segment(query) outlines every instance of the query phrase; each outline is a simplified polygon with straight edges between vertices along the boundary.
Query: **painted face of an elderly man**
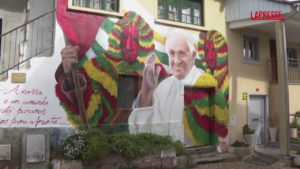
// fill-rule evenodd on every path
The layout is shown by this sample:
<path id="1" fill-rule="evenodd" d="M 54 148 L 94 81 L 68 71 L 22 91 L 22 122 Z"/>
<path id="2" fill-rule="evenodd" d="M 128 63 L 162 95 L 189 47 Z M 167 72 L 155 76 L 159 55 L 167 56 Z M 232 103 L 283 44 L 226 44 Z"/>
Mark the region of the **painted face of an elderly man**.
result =
<path id="1" fill-rule="evenodd" d="M 180 80 L 185 78 L 188 73 L 189 73 L 191 69 L 194 64 L 196 53 L 192 48 L 192 43 L 188 43 L 188 40 L 183 34 L 179 33 L 174 33 L 168 37 L 167 50 L 169 57 L 169 65 L 172 72 L 175 77 Z"/>

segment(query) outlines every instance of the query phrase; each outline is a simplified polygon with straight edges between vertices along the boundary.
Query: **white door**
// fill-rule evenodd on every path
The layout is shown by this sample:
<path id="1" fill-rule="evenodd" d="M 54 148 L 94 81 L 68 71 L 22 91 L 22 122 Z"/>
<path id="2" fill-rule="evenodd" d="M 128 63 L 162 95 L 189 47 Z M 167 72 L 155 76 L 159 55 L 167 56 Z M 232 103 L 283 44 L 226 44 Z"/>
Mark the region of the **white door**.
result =
<path id="1" fill-rule="evenodd" d="M 257 144 L 265 144 L 266 142 L 266 135 L 265 116 L 265 96 L 250 95 L 249 97 L 248 114 L 248 124 L 251 129 L 255 129 L 255 134 L 259 135 L 258 136 Z"/>

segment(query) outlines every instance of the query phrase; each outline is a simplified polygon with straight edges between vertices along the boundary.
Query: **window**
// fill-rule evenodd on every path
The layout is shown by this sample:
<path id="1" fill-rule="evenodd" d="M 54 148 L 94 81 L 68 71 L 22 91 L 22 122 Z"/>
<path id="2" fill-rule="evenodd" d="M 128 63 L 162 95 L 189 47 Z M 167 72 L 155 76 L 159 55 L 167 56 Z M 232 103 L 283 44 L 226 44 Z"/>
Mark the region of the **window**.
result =
<path id="1" fill-rule="evenodd" d="M 161 19 L 169 20 L 179 22 L 196 25 L 203 26 L 203 5 L 202 0 L 158 0 L 157 11 L 158 18 Z"/>
<path id="2" fill-rule="evenodd" d="M 287 54 L 288 64 L 289 68 L 298 68 L 297 50 L 293 48 L 287 48 Z"/>
<path id="3" fill-rule="evenodd" d="M 258 45 L 258 38 L 246 35 L 243 35 L 243 53 L 242 51 L 243 61 L 246 62 L 253 62 L 255 63 L 260 62 L 259 52 Z"/>
<path id="4" fill-rule="evenodd" d="M 138 88 L 138 80 L 137 76 L 131 76 L 119 75 L 118 82 L 118 87 L 117 104 L 117 108 L 127 108 L 131 109 L 134 101 L 135 100 Z"/>
<path id="5" fill-rule="evenodd" d="M 119 4 L 119 0 L 72 0 L 74 6 L 90 8 L 95 9 L 105 10 L 108 11 L 119 12 L 119 7 L 118 9 Z"/>

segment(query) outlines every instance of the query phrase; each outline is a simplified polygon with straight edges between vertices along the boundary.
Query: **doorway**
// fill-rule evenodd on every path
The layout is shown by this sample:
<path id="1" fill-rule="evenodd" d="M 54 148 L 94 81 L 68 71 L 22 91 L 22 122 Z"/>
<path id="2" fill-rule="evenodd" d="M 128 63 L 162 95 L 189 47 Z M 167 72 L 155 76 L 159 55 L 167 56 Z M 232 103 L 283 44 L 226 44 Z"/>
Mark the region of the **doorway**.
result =
<path id="1" fill-rule="evenodd" d="M 258 135 L 257 145 L 266 144 L 268 140 L 268 99 L 267 94 L 260 94 L 254 93 L 256 94 L 248 94 L 247 104 L 248 110 L 248 115 L 247 122 L 250 128 L 255 130 L 255 134 Z"/>

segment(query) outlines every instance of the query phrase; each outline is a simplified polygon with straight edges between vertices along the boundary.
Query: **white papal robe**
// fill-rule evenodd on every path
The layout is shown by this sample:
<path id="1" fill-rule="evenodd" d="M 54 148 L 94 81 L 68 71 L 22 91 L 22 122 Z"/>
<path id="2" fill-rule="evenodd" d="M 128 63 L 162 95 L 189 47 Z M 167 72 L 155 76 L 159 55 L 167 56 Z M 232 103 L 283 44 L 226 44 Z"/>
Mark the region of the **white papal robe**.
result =
<path id="1" fill-rule="evenodd" d="M 148 107 L 138 108 L 139 102 L 139 94 L 132 106 L 133 110 L 128 120 L 130 133 L 135 134 L 145 132 L 150 132 L 155 134 L 164 135 L 170 135 L 174 140 L 178 140 L 185 143 L 191 144 L 189 139 L 183 135 L 185 135 L 183 123 L 184 94 L 184 86 L 189 86 L 193 85 L 196 81 L 203 73 L 194 66 L 193 66 L 189 73 L 184 79 L 180 80 L 177 79 L 173 76 L 168 77 L 159 84 L 155 90 L 152 99 L 152 106 Z"/>

